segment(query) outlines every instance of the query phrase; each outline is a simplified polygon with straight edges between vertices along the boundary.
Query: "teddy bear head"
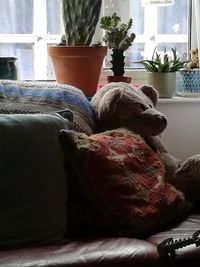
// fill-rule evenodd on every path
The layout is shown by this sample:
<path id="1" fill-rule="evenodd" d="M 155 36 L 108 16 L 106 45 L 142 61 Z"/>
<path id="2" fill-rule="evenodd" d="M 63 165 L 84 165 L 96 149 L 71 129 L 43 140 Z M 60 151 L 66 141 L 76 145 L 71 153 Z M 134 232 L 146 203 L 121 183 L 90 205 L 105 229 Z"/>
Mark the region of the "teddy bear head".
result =
<path id="1" fill-rule="evenodd" d="M 199 64 L 198 49 L 196 48 L 192 48 L 190 52 L 191 52 L 191 60 L 187 63 L 187 67 L 191 68 L 189 69 L 199 68 Z"/>
<path id="2" fill-rule="evenodd" d="M 133 87 L 126 83 L 118 82 L 116 83 L 109 83 L 105 85 L 95 93 L 91 100 L 91 104 L 96 112 L 98 122 L 99 130 L 102 131 L 121 127 L 125 127 L 136 133 L 137 133 L 144 137 L 154 136 L 160 134 L 164 130 L 167 125 L 167 121 L 165 116 L 162 113 L 155 109 L 158 99 L 158 94 L 156 90 L 150 86 L 145 85 L 139 88 Z"/>

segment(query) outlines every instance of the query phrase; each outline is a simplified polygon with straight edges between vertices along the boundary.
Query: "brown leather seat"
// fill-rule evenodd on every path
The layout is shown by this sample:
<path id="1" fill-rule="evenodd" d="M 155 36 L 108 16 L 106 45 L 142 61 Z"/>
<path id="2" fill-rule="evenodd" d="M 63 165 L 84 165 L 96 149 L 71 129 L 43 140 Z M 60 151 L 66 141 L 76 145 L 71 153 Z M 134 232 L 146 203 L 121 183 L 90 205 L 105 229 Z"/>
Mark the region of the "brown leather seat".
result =
<path id="1" fill-rule="evenodd" d="M 157 252 L 156 244 L 169 237 L 176 239 L 192 236 L 193 232 L 200 229 L 200 210 L 190 216 L 184 221 L 172 229 L 161 232 L 153 235 L 144 240 L 141 240 L 133 238 L 102 238 L 86 240 L 79 240 L 63 245 L 28 248 L 12 250 L 0 251 L 0 266 L 8 267 L 10 266 L 14 267 L 47 266 L 68 266 L 72 267 L 87 266 L 92 266 L 137 267 L 155 267 L 160 266 L 165 267 L 176 266 L 185 267 L 183 266 L 200 267 L 200 247 L 196 247 L 194 244 L 176 251 L 176 254 L 172 260 L 171 257 L 160 258 Z"/>

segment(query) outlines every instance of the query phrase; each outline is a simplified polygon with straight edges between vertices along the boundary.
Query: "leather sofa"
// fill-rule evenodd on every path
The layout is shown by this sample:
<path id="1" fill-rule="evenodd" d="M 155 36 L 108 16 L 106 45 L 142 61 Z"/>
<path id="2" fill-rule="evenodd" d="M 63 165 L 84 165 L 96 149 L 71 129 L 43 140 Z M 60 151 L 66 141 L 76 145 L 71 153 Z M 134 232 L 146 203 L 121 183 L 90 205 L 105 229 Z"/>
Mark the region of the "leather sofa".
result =
<path id="1" fill-rule="evenodd" d="M 199 230 L 200 212 L 197 211 L 178 225 L 165 231 L 157 233 L 145 239 L 126 238 L 120 237 L 122 238 L 107 237 L 95 239 L 79 239 L 64 245 L 39 246 L 37 247 L 0 251 L 0 266 L 16 266 L 24 267 L 35 266 L 73 266 L 77 267 L 82 266 L 89 266 L 93 267 L 98 266 L 122 266 L 127 267 L 131 266 L 146 267 L 163 267 L 178 266 L 182 267 L 187 266 L 200 267 L 200 248 L 193 245 L 177 250 L 174 256 L 159 257 L 156 246 L 160 242 L 165 239 L 171 237 L 174 239 L 186 238 L 192 235 L 194 231 Z"/>
<path id="2" fill-rule="evenodd" d="M 196 209 L 182 221 L 155 233 L 144 238 L 133 238 L 125 237 L 105 236 L 77 238 L 73 240 L 60 240 L 60 242 L 42 245 L 33 243 L 33 244 L 18 246 L 15 248 L 7 246 L 5 249 L 1 244 L 0 257 L 0 266 L 9 267 L 14 267 L 49 266 L 72 266 L 76 267 L 83 266 L 116 266 L 114 267 L 122 266 L 126 267 L 130 266 L 147 267 L 163 267 L 178 266 L 182 267 L 187 266 L 200 267 L 200 248 L 194 244 L 179 249 L 172 253 L 164 255 L 158 255 L 157 245 L 162 241 L 170 237 L 174 240 L 191 237 L 194 232 L 200 230 L 200 210 Z M 6 113 L 13 112 L 14 103 L 21 104 L 17 106 L 23 113 L 27 113 L 29 109 L 34 109 L 37 105 L 30 104 L 30 100 L 25 102 L 21 101 L 24 94 L 19 97 L 20 101 L 17 102 L 16 94 L 13 101 L 6 99 L 6 95 L 9 98 L 12 94 L 6 92 L 7 87 L 13 86 L 13 82 L 6 83 L 2 83 L 4 92 L 1 94 L 0 107 L 2 113 Z M 74 109 L 71 102 L 66 105 L 54 104 L 49 106 L 49 97 L 46 103 L 42 102 L 42 107 L 51 112 L 52 107 L 57 111 L 66 108 Z M 74 127 L 80 129 L 82 122 L 78 121 L 77 108 L 75 108 L 75 122 Z M 37 89 L 46 86 L 43 84 L 37 84 Z M 17 86 L 23 87 L 25 85 L 20 82 Z M 89 128 L 87 118 L 87 132 Z M 41 105 L 41 95 L 40 97 L 39 105 Z M 12 106 L 7 105 L 13 102 Z M 36 110 L 31 110 L 31 112 L 36 112 Z M 92 123 L 89 122 L 91 128 Z M 19 94 L 19 89 L 16 93 Z"/>

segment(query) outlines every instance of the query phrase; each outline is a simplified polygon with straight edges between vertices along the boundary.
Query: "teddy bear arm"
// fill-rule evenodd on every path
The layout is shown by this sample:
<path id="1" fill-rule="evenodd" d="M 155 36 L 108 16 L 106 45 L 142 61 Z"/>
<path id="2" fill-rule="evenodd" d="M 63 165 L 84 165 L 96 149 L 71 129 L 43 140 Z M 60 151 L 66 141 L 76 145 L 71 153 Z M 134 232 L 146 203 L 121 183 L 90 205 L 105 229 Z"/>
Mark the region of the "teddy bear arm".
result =
<path id="1" fill-rule="evenodd" d="M 161 136 L 156 135 L 158 136 L 154 136 L 146 137 L 145 139 L 146 143 L 151 147 L 153 151 L 157 153 L 157 152 L 161 152 L 159 153 L 163 152 L 167 153 L 167 150 L 160 137 Z"/>
<path id="2" fill-rule="evenodd" d="M 195 155 L 185 160 L 182 164 L 176 171 L 172 183 L 174 186 L 185 194 L 187 200 L 191 202 L 195 203 L 200 201 L 200 155 Z"/>

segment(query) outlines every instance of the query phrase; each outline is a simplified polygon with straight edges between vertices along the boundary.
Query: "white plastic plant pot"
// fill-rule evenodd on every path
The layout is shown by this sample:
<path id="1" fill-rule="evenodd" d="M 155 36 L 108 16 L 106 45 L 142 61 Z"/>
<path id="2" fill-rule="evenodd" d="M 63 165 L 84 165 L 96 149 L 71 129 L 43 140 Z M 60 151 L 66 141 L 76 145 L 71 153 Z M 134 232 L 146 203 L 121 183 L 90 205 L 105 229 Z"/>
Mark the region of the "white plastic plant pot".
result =
<path id="1" fill-rule="evenodd" d="M 175 95 L 176 89 L 176 72 L 164 72 L 160 73 L 156 72 L 148 72 L 148 84 L 153 86 L 158 92 L 160 98 L 171 98 Z"/>

